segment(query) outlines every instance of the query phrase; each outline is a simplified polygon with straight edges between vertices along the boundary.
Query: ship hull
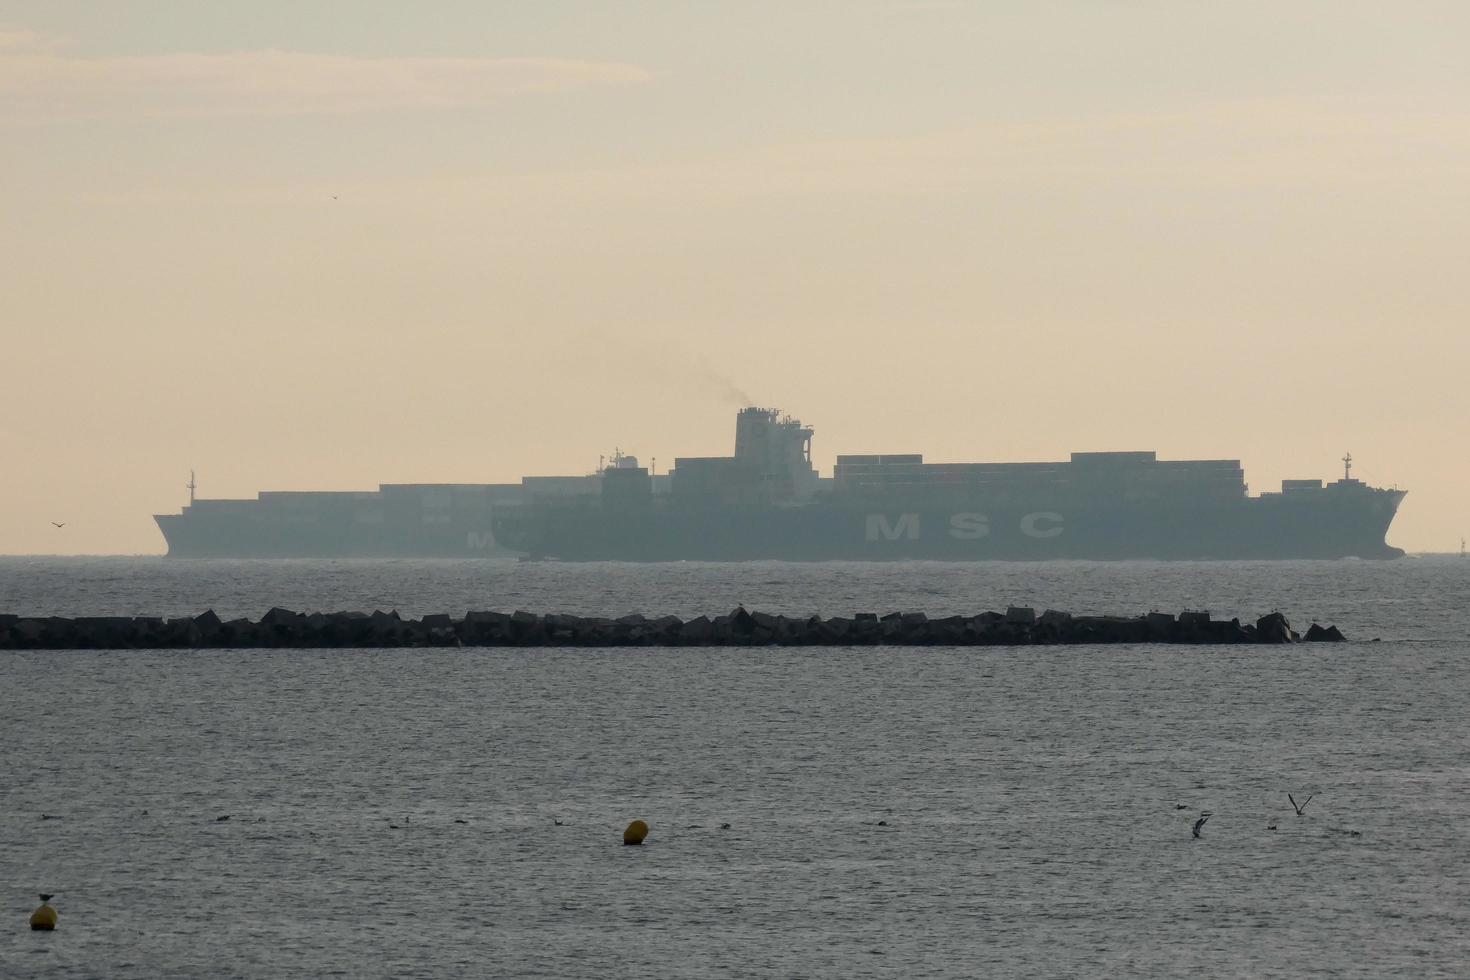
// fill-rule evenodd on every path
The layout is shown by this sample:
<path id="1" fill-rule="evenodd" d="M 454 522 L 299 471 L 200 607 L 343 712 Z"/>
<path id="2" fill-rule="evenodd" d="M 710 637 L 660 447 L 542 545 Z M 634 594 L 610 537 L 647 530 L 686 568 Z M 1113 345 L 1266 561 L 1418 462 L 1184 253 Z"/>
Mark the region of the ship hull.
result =
<path id="1" fill-rule="evenodd" d="M 1154 506 L 1134 505 L 1040 508 L 963 503 L 942 507 L 904 507 L 821 503 L 796 507 L 709 508 L 651 507 L 639 512 L 613 512 L 587 507 L 497 518 L 497 533 L 506 545 L 539 557 L 567 560 L 671 561 L 676 560 L 969 560 L 1132 559 L 1183 560 L 1393 558 L 1404 554 L 1383 540 L 1402 494 L 1374 490 L 1384 496 L 1350 500 L 1302 501 L 1250 498 L 1224 506 Z"/>
<path id="2" fill-rule="evenodd" d="M 1384 540 L 1402 493 L 1373 491 L 1383 496 L 1354 500 L 1300 502 L 1282 498 L 1248 499 L 1224 507 L 999 507 L 978 502 L 940 507 L 832 504 L 742 508 L 654 507 L 632 512 L 607 511 L 595 506 L 515 513 L 471 522 L 397 528 L 363 527 L 345 523 L 290 524 L 247 516 L 228 518 L 181 514 L 156 517 L 172 558 L 480 558 L 518 555 L 577 561 L 903 560 L 1196 559 L 1388 559 L 1404 553 Z"/>

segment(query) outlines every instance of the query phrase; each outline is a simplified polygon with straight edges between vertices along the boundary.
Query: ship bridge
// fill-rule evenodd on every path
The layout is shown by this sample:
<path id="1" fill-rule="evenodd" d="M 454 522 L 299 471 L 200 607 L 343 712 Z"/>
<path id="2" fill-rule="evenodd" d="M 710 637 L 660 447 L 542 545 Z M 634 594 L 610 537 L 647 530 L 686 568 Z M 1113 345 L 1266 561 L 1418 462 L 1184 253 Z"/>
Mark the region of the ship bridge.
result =
<path id="1" fill-rule="evenodd" d="M 672 491 L 676 499 L 689 500 L 700 499 L 739 503 L 771 502 L 782 503 L 810 499 L 818 485 L 818 476 L 810 460 L 813 429 L 777 409 L 747 407 L 737 414 L 734 456 L 724 457 L 678 457 L 672 475 Z"/>

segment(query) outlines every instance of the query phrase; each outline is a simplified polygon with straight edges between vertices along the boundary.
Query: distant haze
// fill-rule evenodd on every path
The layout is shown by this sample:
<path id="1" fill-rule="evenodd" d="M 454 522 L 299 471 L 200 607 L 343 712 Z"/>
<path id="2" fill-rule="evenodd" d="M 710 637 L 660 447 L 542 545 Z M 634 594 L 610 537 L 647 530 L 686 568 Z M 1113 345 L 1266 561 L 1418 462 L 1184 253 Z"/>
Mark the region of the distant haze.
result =
<path id="1" fill-rule="evenodd" d="M 1240 457 L 1254 493 L 1295 477 L 1335 478 L 1349 449 L 1364 480 L 1411 490 L 1388 539 L 1411 550 L 1452 550 L 1470 530 L 1470 288 L 1470 7 L 1458 2 L 1234 4 L 756 0 L 750 3 L 356 3 L 13 0 L 0 11 L 0 355 L 0 553 L 161 553 L 152 514 L 178 510 L 192 466 L 204 497 L 248 497 L 263 489 L 365 489 L 383 482 L 513 482 L 524 474 L 584 473 L 614 447 L 660 460 L 730 451 L 735 407 L 750 401 L 785 408 L 816 428 L 815 458 L 826 473 L 836 452 L 921 452 L 932 461 L 1057 459 L 1073 450 L 1156 449 L 1164 458 Z"/>

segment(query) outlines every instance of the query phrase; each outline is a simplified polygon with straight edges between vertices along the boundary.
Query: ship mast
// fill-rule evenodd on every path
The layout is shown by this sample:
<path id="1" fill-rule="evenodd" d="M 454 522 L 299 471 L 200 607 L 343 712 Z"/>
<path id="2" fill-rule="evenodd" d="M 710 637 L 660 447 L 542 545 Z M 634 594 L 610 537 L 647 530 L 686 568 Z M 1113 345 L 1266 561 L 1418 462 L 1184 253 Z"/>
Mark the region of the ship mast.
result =
<path id="1" fill-rule="evenodd" d="M 191 469 L 190 474 L 190 481 L 186 486 L 190 494 L 189 502 L 191 506 L 195 503 L 197 485 L 195 477 L 195 471 Z"/>
<path id="2" fill-rule="evenodd" d="M 1353 460 L 1350 452 L 1347 452 L 1342 459 L 1344 466 L 1344 480 L 1347 481 L 1351 479 L 1351 468 Z"/>

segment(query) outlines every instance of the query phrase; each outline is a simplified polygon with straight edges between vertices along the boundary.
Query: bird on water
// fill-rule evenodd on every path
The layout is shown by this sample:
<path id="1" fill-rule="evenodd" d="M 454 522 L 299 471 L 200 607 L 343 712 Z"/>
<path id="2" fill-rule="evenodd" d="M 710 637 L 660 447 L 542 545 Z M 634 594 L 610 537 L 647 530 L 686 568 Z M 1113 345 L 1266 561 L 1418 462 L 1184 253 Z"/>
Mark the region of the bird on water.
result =
<path id="1" fill-rule="evenodd" d="M 1193 838 L 1197 839 L 1201 837 L 1202 829 L 1212 814 L 1211 812 L 1202 811 L 1198 820 L 1193 824 L 1192 831 Z"/>
<path id="2" fill-rule="evenodd" d="M 1288 798 L 1295 810 L 1297 816 L 1304 816 L 1304 811 L 1314 796 L 1314 794 L 1308 796 L 1306 800 L 1300 804 L 1297 804 L 1292 794 L 1288 793 Z"/>

